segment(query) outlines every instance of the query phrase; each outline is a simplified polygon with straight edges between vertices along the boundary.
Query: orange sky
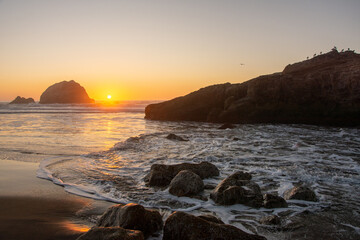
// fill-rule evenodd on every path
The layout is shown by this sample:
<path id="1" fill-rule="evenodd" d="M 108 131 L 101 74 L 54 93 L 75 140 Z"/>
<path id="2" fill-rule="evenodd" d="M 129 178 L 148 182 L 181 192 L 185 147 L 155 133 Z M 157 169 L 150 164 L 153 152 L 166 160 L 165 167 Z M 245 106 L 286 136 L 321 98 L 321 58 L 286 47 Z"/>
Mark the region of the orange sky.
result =
<path id="1" fill-rule="evenodd" d="M 97 0 L 57 1 L 35 0 L 0 0 L 0 101 L 9 101 L 19 95 L 39 100 L 41 93 L 50 85 L 65 80 L 75 80 L 85 87 L 89 95 L 96 100 L 103 100 L 110 94 L 113 100 L 163 100 L 183 95 L 208 85 L 227 82 L 242 82 L 259 75 L 281 71 L 287 64 L 302 60 L 315 53 L 329 51 L 335 44 L 340 49 L 349 47 L 358 51 L 360 47 L 360 16 L 357 12 L 360 8 L 360 1 L 342 1 L 328 0 L 306 1 L 253 1 L 229 0 L 223 1 L 207 0 L 189 1 L 141 0 L 133 1 Z"/>

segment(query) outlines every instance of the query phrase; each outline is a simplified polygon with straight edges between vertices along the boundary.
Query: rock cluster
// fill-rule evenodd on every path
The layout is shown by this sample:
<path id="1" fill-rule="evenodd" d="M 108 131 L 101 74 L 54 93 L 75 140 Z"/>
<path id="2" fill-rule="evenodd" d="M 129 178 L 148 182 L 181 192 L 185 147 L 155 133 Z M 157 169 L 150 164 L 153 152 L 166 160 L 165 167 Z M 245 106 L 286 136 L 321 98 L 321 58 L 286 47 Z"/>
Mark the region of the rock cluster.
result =
<path id="1" fill-rule="evenodd" d="M 307 187 L 303 186 L 296 186 L 284 192 L 284 198 L 288 200 L 292 199 L 301 200 L 317 202 L 318 200 L 315 194 L 312 190 Z"/>
<path id="2" fill-rule="evenodd" d="M 282 72 L 258 77 L 240 84 L 222 84 L 206 87 L 182 97 L 176 98 L 172 100 L 147 106 L 145 110 L 145 118 L 154 120 L 220 122 L 225 123 L 296 123 L 330 125 L 360 126 L 360 55 L 350 51 L 342 52 L 333 51 L 302 62 L 289 65 Z"/>
<path id="3" fill-rule="evenodd" d="M 219 239 L 235 240 L 235 239 L 258 240 L 264 240 L 265 238 L 261 236 L 247 233 L 233 226 L 225 224 L 219 219 L 212 215 L 205 215 L 197 217 L 183 212 L 174 212 L 167 218 L 163 227 L 162 219 L 158 211 L 145 209 L 143 206 L 136 204 L 128 204 L 126 205 L 116 205 L 107 210 L 100 219 L 95 227 L 91 228 L 88 232 L 80 236 L 77 240 L 115 240 L 119 239 L 126 240 L 142 240 L 150 236 L 163 228 L 163 236 L 162 240 L 196 240 Z"/>
<path id="4" fill-rule="evenodd" d="M 13 100 L 13 101 L 8 104 L 24 104 L 35 103 L 34 99 L 32 98 L 26 98 L 18 96 Z"/>
<path id="5" fill-rule="evenodd" d="M 161 187 L 165 187 L 169 185 L 172 180 L 180 171 L 184 170 L 188 170 L 198 175 L 202 179 L 220 175 L 217 167 L 210 163 L 206 162 L 202 162 L 198 164 L 190 163 L 184 163 L 172 165 L 156 164 L 152 165 L 149 173 L 144 179 L 147 185 L 152 186 Z"/>
<path id="6" fill-rule="evenodd" d="M 52 104 L 57 103 L 61 104 L 78 103 L 94 103 L 95 101 L 89 97 L 85 89 L 78 83 L 73 80 L 69 81 L 64 81 L 54 84 L 46 89 L 42 94 L 40 98 L 40 103 L 43 104 Z"/>

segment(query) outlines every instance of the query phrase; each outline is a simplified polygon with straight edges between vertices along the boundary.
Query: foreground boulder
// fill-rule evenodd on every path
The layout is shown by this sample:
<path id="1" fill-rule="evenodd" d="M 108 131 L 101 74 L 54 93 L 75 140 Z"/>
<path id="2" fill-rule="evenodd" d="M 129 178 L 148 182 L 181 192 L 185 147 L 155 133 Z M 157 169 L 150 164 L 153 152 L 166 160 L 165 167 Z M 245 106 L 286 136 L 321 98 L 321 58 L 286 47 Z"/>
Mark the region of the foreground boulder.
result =
<path id="1" fill-rule="evenodd" d="M 284 192 L 284 198 L 287 200 L 295 199 L 298 200 L 311 201 L 315 202 L 318 201 L 318 200 L 315 194 L 312 190 L 307 187 L 303 186 L 296 186 Z"/>
<path id="2" fill-rule="evenodd" d="M 139 230 L 147 237 L 161 229 L 163 224 L 161 215 L 158 211 L 154 210 L 149 210 L 138 204 L 131 203 L 126 205 L 116 205 L 108 209 L 102 216 L 97 223 L 97 227 L 121 227 L 127 229 L 135 230 Z"/>
<path id="3" fill-rule="evenodd" d="M 270 194 L 264 194 L 263 198 L 264 200 L 264 207 L 267 208 L 284 208 L 288 207 L 288 205 L 286 201 L 281 197 L 276 195 Z"/>
<path id="4" fill-rule="evenodd" d="M 260 188 L 256 183 L 250 180 L 252 175 L 240 171 L 231 175 L 219 183 L 215 189 L 211 192 L 210 197 L 215 203 L 223 205 L 242 204 L 253 207 L 261 207 L 263 204 L 263 198 L 261 193 Z"/>
<path id="5" fill-rule="evenodd" d="M 295 123 L 329 125 L 360 126 L 360 55 L 351 51 L 339 52 L 334 50 L 328 53 L 323 54 L 308 60 L 286 66 L 282 72 L 261 76 L 245 82 L 236 84 L 225 83 L 206 87 L 182 97 L 147 106 L 145 110 L 145 118 L 155 120 L 178 121 L 196 121 L 230 123 Z"/>
<path id="6" fill-rule="evenodd" d="M 93 227 L 87 232 L 76 239 L 79 240 L 120 240 L 118 239 L 125 240 L 144 240 L 144 237 L 142 231 L 130 230 L 119 227 Z"/>
<path id="7" fill-rule="evenodd" d="M 233 226 L 224 224 L 220 224 L 210 221 L 182 212 L 175 212 L 167 218 L 164 227 L 163 240 L 221 240 L 219 239 L 228 240 L 262 240 L 266 238 L 258 235 L 249 234 Z"/>
<path id="8" fill-rule="evenodd" d="M 169 185 L 171 181 L 180 171 L 184 170 L 188 170 L 193 172 L 198 175 L 202 179 L 220 175 L 217 167 L 210 163 L 206 162 L 202 162 L 197 164 L 193 163 L 184 163 L 172 165 L 156 164 L 152 165 L 149 174 L 143 179 L 149 186 L 153 186 L 164 187 Z"/>
<path id="9" fill-rule="evenodd" d="M 35 103 L 34 99 L 32 98 L 26 98 L 18 96 L 13 100 L 13 101 L 8 104 L 26 104 Z"/>
<path id="10" fill-rule="evenodd" d="M 43 104 L 52 104 L 57 103 L 61 104 L 78 103 L 94 103 L 95 101 L 89 97 L 85 89 L 78 83 L 73 80 L 69 81 L 63 81 L 55 84 L 47 88 L 42 94 L 40 98 L 40 103 Z"/>
<path id="11" fill-rule="evenodd" d="M 204 185 L 202 179 L 196 174 L 191 171 L 187 170 L 182 170 L 174 177 L 170 183 L 169 190 L 171 194 L 179 197 L 184 196 L 191 196 L 196 194 L 204 190 Z"/>

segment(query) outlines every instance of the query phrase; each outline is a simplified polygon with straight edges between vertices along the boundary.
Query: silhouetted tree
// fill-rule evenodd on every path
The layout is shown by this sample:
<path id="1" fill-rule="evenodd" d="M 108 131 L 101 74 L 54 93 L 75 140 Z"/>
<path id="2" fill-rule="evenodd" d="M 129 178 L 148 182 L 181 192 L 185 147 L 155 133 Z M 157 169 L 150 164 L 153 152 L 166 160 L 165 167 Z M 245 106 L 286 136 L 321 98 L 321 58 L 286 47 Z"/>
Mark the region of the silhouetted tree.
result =
<path id="1" fill-rule="evenodd" d="M 330 50 L 335 51 L 337 51 L 337 47 L 335 46 Z"/>

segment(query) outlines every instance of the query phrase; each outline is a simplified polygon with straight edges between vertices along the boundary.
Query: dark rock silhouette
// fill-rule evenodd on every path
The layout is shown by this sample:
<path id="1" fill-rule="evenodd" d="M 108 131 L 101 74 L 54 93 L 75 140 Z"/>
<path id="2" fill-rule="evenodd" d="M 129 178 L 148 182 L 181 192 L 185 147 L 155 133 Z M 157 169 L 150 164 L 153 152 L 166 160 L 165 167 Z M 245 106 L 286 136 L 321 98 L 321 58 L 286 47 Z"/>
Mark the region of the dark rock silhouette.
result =
<path id="1" fill-rule="evenodd" d="M 40 103 L 43 104 L 51 104 L 58 103 L 62 104 L 77 103 L 94 103 L 95 101 L 89 97 L 85 89 L 78 83 L 73 80 L 69 81 L 63 81 L 55 84 L 47 88 L 42 94 L 40 98 Z"/>
<path id="2" fill-rule="evenodd" d="M 188 196 L 190 197 L 204 190 L 204 184 L 201 178 L 196 174 L 191 171 L 187 170 L 182 170 L 174 177 L 170 183 L 169 189 L 169 193 L 171 194 L 179 197 L 184 196 Z"/>
<path id="3" fill-rule="evenodd" d="M 34 99 L 32 98 L 26 98 L 18 96 L 13 100 L 13 101 L 8 104 L 24 104 L 35 103 Z"/>
<path id="4" fill-rule="evenodd" d="M 172 165 L 156 164 L 152 165 L 149 173 L 144 179 L 147 185 L 151 186 L 164 187 L 169 185 L 171 181 L 179 172 L 183 170 L 187 170 L 191 171 L 196 174 L 202 179 L 220 175 L 219 174 L 219 170 L 216 166 L 208 162 L 202 162 L 197 164 L 193 163 L 184 163 Z"/>
<path id="5" fill-rule="evenodd" d="M 295 123 L 329 125 L 360 126 L 360 55 L 351 51 L 341 52 L 334 50 L 328 53 L 320 55 L 308 60 L 286 66 L 283 72 L 262 76 L 256 78 L 240 84 L 232 84 L 228 83 L 210 86 L 184 96 L 168 101 L 147 106 L 145 112 L 145 119 L 179 121 L 195 121 L 229 123 Z"/>
<path id="6" fill-rule="evenodd" d="M 183 141 L 188 141 L 188 140 L 183 138 L 183 137 L 176 135 L 172 133 L 170 133 L 166 138 L 170 140 Z"/>
<path id="7" fill-rule="evenodd" d="M 116 205 L 108 209 L 102 216 L 97 223 L 97 227 L 121 227 L 127 229 L 135 230 L 139 230 L 147 237 L 152 234 L 161 229 L 163 224 L 161 215 L 158 211 L 154 210 L 149 210 L 138 204 L 130 203 L 126 205 Z"/>
<path id="8" fill-rule="evenodd" d="M 287 200 L 295 199 L 299 200 L 312 201 L 316 202 L 318 200 L 315 193 L 309 188 L 304 186 L 296 186 L 291 189 L 285 191 L 284 194 L 284 198 Z"/>
<path id="9" fill-rule="evenodd" d="M 262 240 L 267 239 L 261 236 L 247 233 L 231 225 L 215 223 L 214 221 L 208 221 L 203 218 L 198 217 L 182 212 L 175 212 L 166 219 L 164 227 L 163 240 L 207 240 L 211 239 L 242 240 Z"/>
<path id="10" fill-rule="evenodd" d="M 235 125 L 228 123 L 226 123 L 222 125 L 217 129 L 232 129 L 236 127 Z"/>
<path id="11" fill-rule="evenodd" d="M 115 240 L 119 239 L 124 240 L 144 240 L 144 237 L 141 231 L 131 230 L 126 229 L 119 227 L 94 227 L 90 229 L 90 230 L 79 237 L 78 236 L 77 240 Z"/>
<path id="12" fill-rule="evenodd" d="M 219 183 L 217 187 L 211 192 L 210 197 L 216 203 L 221 205 L 225 205 L 242 204 L 253 207 L 259 207 L 263 206 L 263 197 L 261 193 L 260 187 L 255 182 L 251 181 L 251 175 L 247 173 L 241 172 L 240 171 L 231 175 Z"/>
<path id="13" fill-rule="evenodd" d="M 264 200 L 264 207 L 267 208 L 284 208 L 288 207 L 288 205 L 286 201 L 281 197 L 276 195 L 270 194 L 264 194 L 263 198 Z"/>

